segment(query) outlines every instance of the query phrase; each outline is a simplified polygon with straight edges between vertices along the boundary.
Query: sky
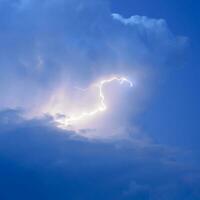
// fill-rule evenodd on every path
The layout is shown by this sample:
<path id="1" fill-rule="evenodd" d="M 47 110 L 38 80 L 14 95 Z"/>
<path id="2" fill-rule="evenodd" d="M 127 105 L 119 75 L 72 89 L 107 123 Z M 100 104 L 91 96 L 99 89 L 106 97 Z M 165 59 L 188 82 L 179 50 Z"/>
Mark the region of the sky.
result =
<path id="1" fill-rule="evenodd" d="M 0 0 L 0 163 L 0 200 L 16 199 L 79 200 L 92 200 L 96 199 L 115 200 L 200 200 L 200 162 L 199 131 L 200 97 L 199 93 L 200 77 L 199 58 L 200 46 L 199 33 L 200 18 L 198 1 L 128 0 L 47 0 Z"/>

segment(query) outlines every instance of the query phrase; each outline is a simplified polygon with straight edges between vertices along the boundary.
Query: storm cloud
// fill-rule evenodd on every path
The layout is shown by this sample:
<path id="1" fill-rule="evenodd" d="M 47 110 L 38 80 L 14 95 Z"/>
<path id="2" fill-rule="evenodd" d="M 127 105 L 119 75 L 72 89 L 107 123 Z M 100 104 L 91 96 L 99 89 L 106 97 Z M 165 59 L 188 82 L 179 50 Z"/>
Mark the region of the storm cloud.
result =
<path id="1" fill-rule="evenodd" d="M 154 75 L 167 68 L 175 66 L 174 57 L 180 56 L 184 51 L 187 41 L 187 37 L 177 36 L 172 33 L 164 19 L 152 19 L 145 16 L 134 15 L 127 19 L 118 13 L 113 14 L 109 7 L 109 3 L 105 1 L 75 0 L 77 1 L 56 1 L 52 0 L 48 1 L 17 1 L 3 0 L 0 5 L 1 30 L 0 35 L 1 44 L 0 49 L 0 88 L 1 92 L 0 105 L 0 109 L 11 108 L 16 109 L 20 108 L 24 110 L 29 117 L 37 117 L 47 113 L 51 115 L 69 115 L 70 108 L 74 107 L 81 109 L 83 99 L 77 98 L 77 92 L 73 87 L 80 87 L 84 88 L 103 77 L 118 74 L 130 77 L 130 79 L 136 83 L 134 90 L 129 96 L 119 93 L 115 99 L 121 99 L 112 109 L 113 115 L 105 120 L 109 122 L 112 118 L 116 118 L 109 123 L 114 126 L 123 120 L 115 117 L 123 115 L 126 122 L 129 118 L 134 116 L 143 109 L 153 87 L 155 79 L 160 79 Z M 116 129 L 121 129 L 121 127 L 116 127 Z"/>
<path id="2" fill-rule="evenodd" d="M 199 190 L 200 186 L 199 181 L 200 175 L 198 167 L 191 162 L 191 155 L 186 152 L 153 143 L 149 141 L 144 142 L 144 139 L 105 141 L 89 140 L 84 137 L 76 136 L 73 132 L 65 131 L 55 128 L 51 118 L 39 120 L 23 120 L 20 116 L 20 111 L 12 110 L 6 110 L 0 113 L 0 175 L 1 199 L 12 199 L 16 197 L 22 199 L 35 199 L 39 197 L 46 199 L 109 199 L 150 199 L 155 200 L 178 199 L 197 200 L 200 196 Z"/>

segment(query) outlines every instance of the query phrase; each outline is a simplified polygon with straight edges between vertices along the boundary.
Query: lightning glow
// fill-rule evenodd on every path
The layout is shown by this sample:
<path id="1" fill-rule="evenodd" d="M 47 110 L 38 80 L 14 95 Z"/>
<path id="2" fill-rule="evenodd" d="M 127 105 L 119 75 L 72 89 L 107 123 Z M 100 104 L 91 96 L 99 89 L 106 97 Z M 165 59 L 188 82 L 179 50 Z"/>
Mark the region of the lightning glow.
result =
<path id="1" fill-rule="evenodd" d="M 99 82 L 93 85 L 98 88 L 99 105 L 93 110 L 89 111 L 85 111 L 76 116 L 72 116 L 61 120 L 57 120 L 57 122 L 58 122 L 65 126 L 65 127 L 73 124 L 74 122 L 86 119 L 86 118 L 91 117 L 101 112 L 103 112 L 107 110 L 107 107 L 105 103 L 105 96 L 103 92 L 103 88 L 105 85 L 110 83 L 114 81 L 118 81 L 120 84 L 127 83 L 128 83 L 130 87 L 133 87 L 133 83 L 131 81 L 124 77 L 112 76 L 114 77 L 112 77 L 108 79 L 104 79 Z"/>

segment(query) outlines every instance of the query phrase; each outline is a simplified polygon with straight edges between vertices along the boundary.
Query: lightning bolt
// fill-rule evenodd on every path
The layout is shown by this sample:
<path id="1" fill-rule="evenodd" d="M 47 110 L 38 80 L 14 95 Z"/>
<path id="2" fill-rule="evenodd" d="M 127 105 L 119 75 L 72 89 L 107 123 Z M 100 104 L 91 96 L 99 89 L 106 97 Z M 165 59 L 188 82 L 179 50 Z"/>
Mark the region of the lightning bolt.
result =
<path id="1" fill-rule="evenodd" d="M 95 85 L 98 89 L 99 93 L 99 96 L 98 94 L 100 101 L 99 106 L 93 110 L 86 112 L 84 112 L 77 116 L 72 116 L 68 118 L 65 118 L 64 121 L 62 119 L 62 123 L 61 121 L 59 121 L 66 126 L 73 124 L 73 122 L 74 122 L 85 119 L 85 118 L 93 116 L 101 112 L 103 112 L 107 110 L 107 107 L 105 103 L 105 96 L 103 92 L 103 88 L 105 85 L 110 83 L 114 81 L 118 81 L 120 84 L 127 83 L 128 83 L 130 87 L 133 87 L 133 83 L 131 81 L 124 77 L 120 77 L 114 76 L 108 79 L 101 80 L 101 81 L 95 84 Z"/>

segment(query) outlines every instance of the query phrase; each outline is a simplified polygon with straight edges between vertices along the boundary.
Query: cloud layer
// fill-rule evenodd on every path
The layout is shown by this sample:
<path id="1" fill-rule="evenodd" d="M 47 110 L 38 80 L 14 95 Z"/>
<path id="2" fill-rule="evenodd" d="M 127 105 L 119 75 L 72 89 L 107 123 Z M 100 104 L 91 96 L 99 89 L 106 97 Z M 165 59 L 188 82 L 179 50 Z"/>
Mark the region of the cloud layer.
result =
<path id="1" fill-rule="evenodd" d="M 105 141 L 94 141 L 79 137 L 74 137 L 73 132 L 63 131 L 54 127 L 50 118 L 39 120 L 33 120 L 25 121 L 20 118 L 20 112 L 13 110 L 7 110 L 0 113 L 0 181 L 1 190 L 0 199 L 11 199 L 15 198 L 26 199 L 33 199 L 42 198 L 51 200 L 56 199 L 103 199 L 108 200 L 112 199 L 123 200 L 135 199 L 154 200 L 164 200 L 169 199 L 178 200 L 182 199 L 193 200 L 198 200 L 200 197 L 199 189 L 200 173 L 198 167 L 191 163 L 191 155 L 184 152 L 158 145 L 153 144 L 149 142 L 144 143 L 143 139 L 136 142 L 136 140 L 116 140 L 111 142 Z"/>
<path id="2" fill-rule="evenodd" d="M 101 117 L 105 119 L 91 124 L 99 124 L 104 128 L 99 132 L 112 132 L 111 129 L 103 130 L 109 125 L 115 129 L 121 130 L 130 119 L 133 125 L 133 117 L 144 108 L 145 102 L 151 91 L 155 76 L 157 72 L 174 65 L 173 61 L 173 57 L 182 53 L 187 40 L 183 37 L 178 37 L 173 34 L 168 27 L 167 23 L 162 19 L 152 19 L 145 16 L 136 15 L 129 18 L 125 18 L 119 14 L 112 14 L 106 1 L 94 1 L 87 0 L 83 1 L 79 0 L 73 1 L 56 1 L 52 0 L 48 1 L 17 1 L 3 0 L 0 5 L 1 17 L 0 48 L 0 87 L 1 93 L 0 108 L 23 108 L 29 117 L 36 117 L 47 113 L 55 116 L 56 114 L 68 116 L 75 110 L 87 109 L 97 101 L 88 102 L 88 97 L 80 99 L 81 93 L 73 88 L 80 87 L 84 88 L 89 86 L 97 80 L 115 74 L 119 74 L 127 76 L 135 82 L 136 86 L 133 92 L 128 93 L 128 91 L 122 92 L 120 88 L 116 86 L 112 88 L 117 87 L 116 92 L 109 96 L 109 88 L 108 91 L 108 104 L 110 101 L 110 112 L 108 116 Z M 99 128 L 98 126 L 90 127 L 90 124 L 83 128 Z M 89 95 L 93 95 L 93 90 Z M 136 129 L 135 125 L 131 128 Z"/>

